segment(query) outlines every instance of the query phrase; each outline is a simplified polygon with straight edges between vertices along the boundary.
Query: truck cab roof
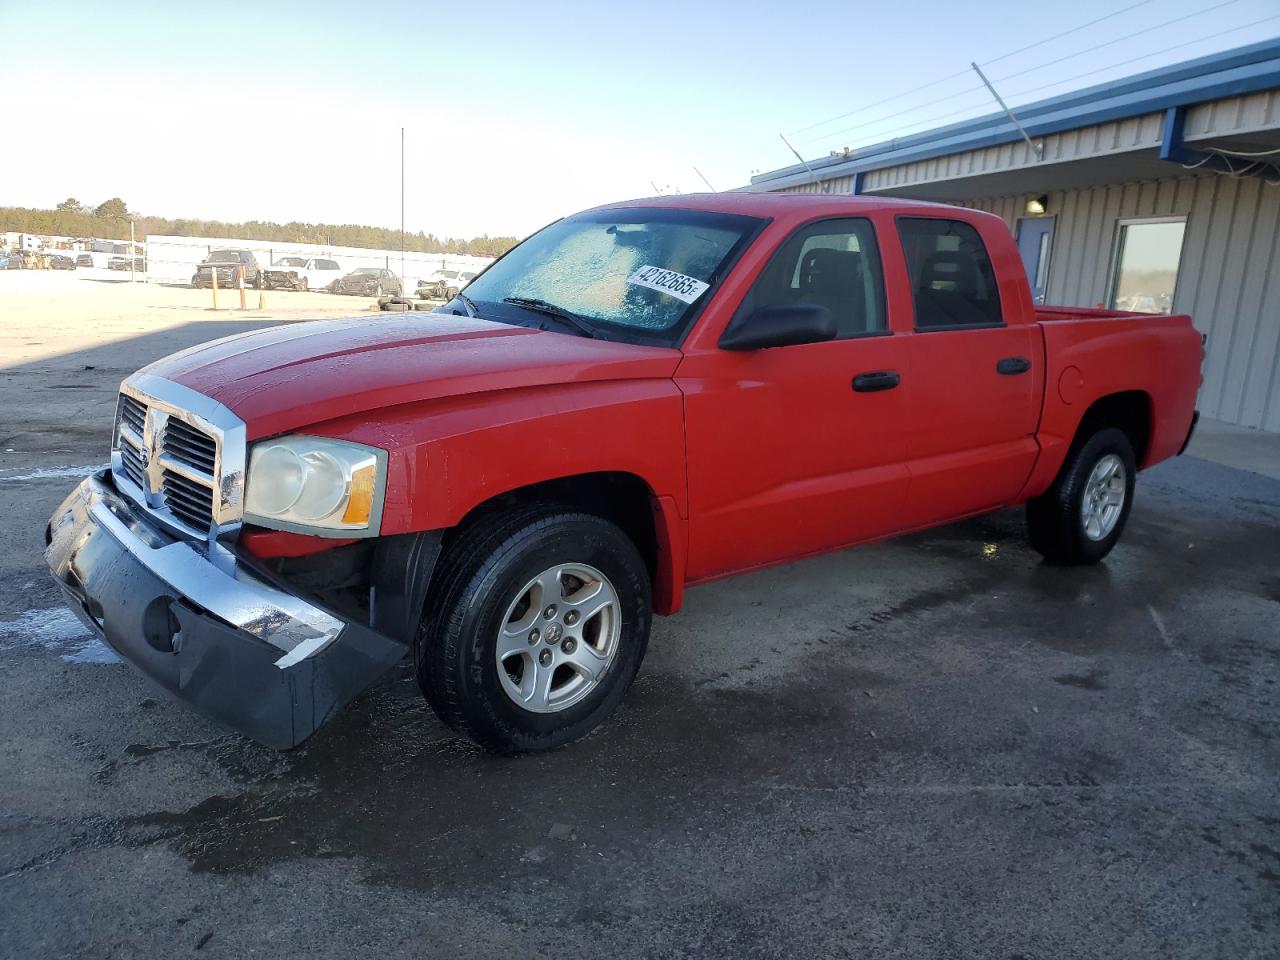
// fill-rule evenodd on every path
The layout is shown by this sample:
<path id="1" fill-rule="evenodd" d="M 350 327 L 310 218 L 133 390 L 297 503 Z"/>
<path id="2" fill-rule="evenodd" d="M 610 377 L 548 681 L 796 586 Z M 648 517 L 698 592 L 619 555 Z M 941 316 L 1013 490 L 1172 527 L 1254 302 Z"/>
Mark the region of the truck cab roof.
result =
<path id="1" fill-rule="evenodd" d="M 727 193 L 696 193 L 635 199 L 601 206 L 594 210 L 604 210 L 643 207 L 662 207 L 699 210 L 778 219 L 830 216 L 857 216 L 876 211 L 891 210 L 897 213 L 908 213 L 914 210 L 933 214 L 944 213 L 948 216 L 971 214 L 975 217 L 992 217 L 987 213 L 943 204 L 886 197 L 802 193 L 731 192 Z"/>

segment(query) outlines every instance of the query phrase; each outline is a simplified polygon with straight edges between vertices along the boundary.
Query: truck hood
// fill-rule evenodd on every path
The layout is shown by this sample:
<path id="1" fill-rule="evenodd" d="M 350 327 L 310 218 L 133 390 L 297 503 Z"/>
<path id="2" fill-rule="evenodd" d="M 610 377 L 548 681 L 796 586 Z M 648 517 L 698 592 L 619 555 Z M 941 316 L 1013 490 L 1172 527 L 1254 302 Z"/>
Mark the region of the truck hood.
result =
<path id="1" fill-rule="evenodd" d="M 217 400 L 245 421 L 250 440 L 341 417 L 407 403 L 486 392 L 566 383 L 672 377 L 681 355 L 679 350 L 617 343 L 451 315 L 414 312 L 307 322 L 264 329 L 215 341 L 169 356 L 145 368 L 146 372 L 172 380 Z"/>

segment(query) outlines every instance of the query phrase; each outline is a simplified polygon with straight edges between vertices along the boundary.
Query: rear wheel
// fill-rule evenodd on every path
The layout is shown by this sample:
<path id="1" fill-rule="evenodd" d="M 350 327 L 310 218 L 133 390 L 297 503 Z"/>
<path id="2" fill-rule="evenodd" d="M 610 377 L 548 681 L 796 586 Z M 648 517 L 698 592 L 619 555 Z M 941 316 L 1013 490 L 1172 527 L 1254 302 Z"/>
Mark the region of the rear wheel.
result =
<path id="1" fill-rule="evenodd" d="M 1110 552 L 1122 534 L 1133 500 L 1136 465 L 1132 444 L 1124 432 L 1115 428 L 1107 428 L 1096 433 L 1072 451 L 1053 485 L 1045 494 L 1027 504 L 1027 522 L 1031 545 L 1050 562 L 1065 564 L 1089 564 L 1098 562 Z"/>
<path id="2" fill-rule="evenodd" d="M 497 752 L 541 751 L 564 745 L 589 733 L 616 707 L 635 676 L 646 649 L 651 617 L 649 576 L 642 558 L 631 540 L 617 526 L 595 515 L 559 511 L 543 506 L 494 515 L 473 525 L 439 561 L 444 574 L 424 615 L 415 642 L 415 659 L 421 689 L 440 719 Z"/>

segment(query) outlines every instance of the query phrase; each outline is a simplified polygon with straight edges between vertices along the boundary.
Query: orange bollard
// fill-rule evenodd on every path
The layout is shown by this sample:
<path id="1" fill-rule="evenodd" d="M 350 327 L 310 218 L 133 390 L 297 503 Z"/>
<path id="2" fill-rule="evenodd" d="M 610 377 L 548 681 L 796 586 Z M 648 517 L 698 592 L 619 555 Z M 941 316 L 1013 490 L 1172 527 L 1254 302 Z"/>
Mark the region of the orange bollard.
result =
<path id="1" fill-rule="evenodd" d="M 237 268 L 237 278 L 239 290 L 240 307 L 241 311 L 247 309 L 246 305 L 244 281 L 244 271 L 242 265 Z"/>
<path id="2" fill-rule="evenodd" d="M 217 278 L 217 271 L 215 267 L 210 270 L 211 276 L 211 286 L 213 302 L 212 310 L 218 311 L 217 293 L 218 291 Z"/>

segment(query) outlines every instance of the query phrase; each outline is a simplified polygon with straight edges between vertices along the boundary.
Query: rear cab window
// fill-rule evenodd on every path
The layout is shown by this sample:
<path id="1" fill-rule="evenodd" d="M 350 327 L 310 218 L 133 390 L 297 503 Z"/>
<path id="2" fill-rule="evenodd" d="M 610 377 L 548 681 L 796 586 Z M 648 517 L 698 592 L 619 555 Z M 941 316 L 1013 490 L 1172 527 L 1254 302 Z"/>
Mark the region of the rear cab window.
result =
<path id="1" fill-rule="evenodd" d="M 995 271 L 984 243 L 973 225 L 960 220 L 927 217 L 899 217 L 897 223 L 914 301 L 914 326 L 917 331 L 943 330 L 971 327 L 992 327 L 1004 325 Z"/>
<path id="2" fill-rule="evenodd" d="M 836 322 L 838 339 L 888 333 L 881 259 L 872 224 L 865 218 L 843 218 L 819 221 L 799 228 L 782 243 L 738 309 L 740 314 L 778 305 L 816 304 L 829 308 Z"/>

